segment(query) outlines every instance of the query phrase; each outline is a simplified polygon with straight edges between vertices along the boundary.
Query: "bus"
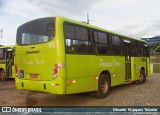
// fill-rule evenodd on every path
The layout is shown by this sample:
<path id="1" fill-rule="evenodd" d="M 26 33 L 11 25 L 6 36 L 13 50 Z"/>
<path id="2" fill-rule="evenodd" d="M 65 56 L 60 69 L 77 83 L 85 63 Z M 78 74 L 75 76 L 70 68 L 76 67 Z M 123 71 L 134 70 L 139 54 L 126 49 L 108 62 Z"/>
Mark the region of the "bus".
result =
<path id="1" fill-rule="evenodd" d="M 111 87 L 116 86 L 122 84 L 127 84 L 133 82 L 140 84 L 145 83 L 146 77 L 150 75 L 150 58 L 148 50 L 148 46 L 146 42 L 140 39 L 124 35 L 104 29 L 81 22 L 66 18 L 62 17 L 47 17 L 45 18 L 41 18 L 30 21 L 18 27 L 17 31 L 16 44 L 15 70 L 16 72 L 16 88 L 21 90 L 25 90 L 41 92 L 49 93 L 54 94 L 70 94 L 86 92 L 94 92 L 95 96 L 99 98 L 104 98 L 108 96 Z"/>
<path id="2" fill-rule="evenodd" d="M 15 78 L 15 74 L 14 59 L 14 55 L 15 51 L 14 53 L 15 47 L 12 45 L 8 46 L 1 46 L 0 49 L 0 80 L 5 80 L 9 78 Z"/>

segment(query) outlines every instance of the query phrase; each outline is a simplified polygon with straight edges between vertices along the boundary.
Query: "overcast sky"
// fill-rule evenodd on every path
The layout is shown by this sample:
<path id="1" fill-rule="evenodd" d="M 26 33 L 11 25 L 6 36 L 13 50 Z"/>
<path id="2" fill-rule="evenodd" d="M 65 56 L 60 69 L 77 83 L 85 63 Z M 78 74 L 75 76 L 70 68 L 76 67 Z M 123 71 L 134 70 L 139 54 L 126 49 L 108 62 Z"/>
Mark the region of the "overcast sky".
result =
<path id="1" fill-rule="evenodd" d="M 0 40 L 0 44 L 15 44 L 16 35 L 16 31 L 19 26 L 24 23 L 31 20 L 38 18 L 46 17 L 51 16 L 62 16 L 79 21 L 86 21 L 87 13 L 89 13 L 90 19 L 90 24 L 104 28 L 110 30 L 121 33 L 136 37 L 152 37 L 160 34 L 160 0 L 0 0 L 0 29 L 3 29 L 3 36 Z"/>

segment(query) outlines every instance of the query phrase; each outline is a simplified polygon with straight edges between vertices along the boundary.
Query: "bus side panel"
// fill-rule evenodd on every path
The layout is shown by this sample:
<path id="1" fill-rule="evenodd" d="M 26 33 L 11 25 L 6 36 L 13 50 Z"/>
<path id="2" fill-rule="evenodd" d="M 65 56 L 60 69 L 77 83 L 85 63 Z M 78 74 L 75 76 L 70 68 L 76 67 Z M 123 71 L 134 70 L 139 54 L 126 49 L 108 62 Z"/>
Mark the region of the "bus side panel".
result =
<path id="1" fill-rule="evenodd" d="M 98 78 L 103 71 L 108 71 L 111 75 L 111 82 L 112 86 L 123 84 L 125 81 L 125 70 L 124 66 L 125 64 L 124 57 L 103 56 L 97 56 L 91 55 L 93 56 L 81 55 L 68 55 L 70 54 L 66 55 L 67 71 L 67 89 L 66 94 L 84 92 L 97 90 L 98 88 Z"/>
<path id="2" fill-rule="evenodd" d="M 74 55 L 67 54 L 66 56 L 67 70 L 67 77 L 69 78 L 78 77 L 90 75 L 94 75 L 98 74 L 99 70 L 98 69 L 100 65 L 99 66 L 98 56 L 90 55 L 91 56 L 83 55 L 76 55 L 72 54 Z"/>
<path id="3" fill-rule="evenodd" d="M 125 58 L 124 57 L 114 56 L 113 55 L 112 62 L 113 74 L 110 75 L 112 75 L 111 78 L 111 86 L 114 86 L 119 85 L 125 83 Z"/>
<path id="4" fill-rule="evenodd" d="M 131 59 L 131 63 L 132 73 L 131 71 L 132 75 L 132 80 L 134 81 L 139 79 L 140 75 L 140 71 L 142 67 L 144 67 L 146 71 L 146 64 L 145 57 L 132 57 Z"/>
<path id="5" fill-rule="evenodd" d="M 99 64 L 98 57 L 94 55 L 89 55 L 91 56 L 85 55 L 80 55 L 68 54 L 66 55 L 67 73 L 67 85 L 66 94 L 75 93 L 91 91 L 96 90 L 98 86 L 97 83 L 98 85 L 99 68 L 100 65 Z"/>

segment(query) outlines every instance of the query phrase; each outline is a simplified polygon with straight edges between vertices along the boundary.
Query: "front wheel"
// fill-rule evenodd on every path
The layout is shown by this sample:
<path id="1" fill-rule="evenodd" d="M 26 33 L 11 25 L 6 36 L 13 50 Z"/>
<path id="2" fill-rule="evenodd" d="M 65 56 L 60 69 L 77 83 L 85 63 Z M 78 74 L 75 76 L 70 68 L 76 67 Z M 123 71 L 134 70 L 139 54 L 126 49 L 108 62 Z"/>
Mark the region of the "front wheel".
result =
<path id="1" fill-rule="evenodd" d="M 108 96 L 108 95 L 110 91 L 111 83 L 110 82 L 109 75 L 107 74 L 104 74 L 100 75 L 98 82 L 98 89 L 99 90 L 95 91 L 95 96 L 98 98 L 103 99 Z"/>

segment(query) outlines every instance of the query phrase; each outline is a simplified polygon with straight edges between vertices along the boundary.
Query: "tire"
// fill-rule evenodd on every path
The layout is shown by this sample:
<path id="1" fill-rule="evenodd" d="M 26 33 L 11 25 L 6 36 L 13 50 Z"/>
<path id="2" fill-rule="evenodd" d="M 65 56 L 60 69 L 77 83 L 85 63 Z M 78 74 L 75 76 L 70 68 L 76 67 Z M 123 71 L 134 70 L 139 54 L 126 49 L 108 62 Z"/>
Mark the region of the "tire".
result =
<path id="1" fill-rule="evenodd" d="M 140 77 L 138 81 L 136 81 L 136 84 L 143 84 L 146 80 L 146 75 L 144 70 L 141 70 L 140 73 Z"/>
<path id="2" fill-rule="evenodd" d="M 110 82 L 109 75 L 107 74 L 101 74 L 98 81 L 98 89 L 99 90 L 95 91 L 95 96 L 98 98 L 103 99 L 107 97 L 110 91 L 111 83 Z"/>
<path id="3" fill-rule="evenodd" d="M 0 70 L 0 80 L 5 81 L 6 80 L 5 71 L 4 70 Z"/>

